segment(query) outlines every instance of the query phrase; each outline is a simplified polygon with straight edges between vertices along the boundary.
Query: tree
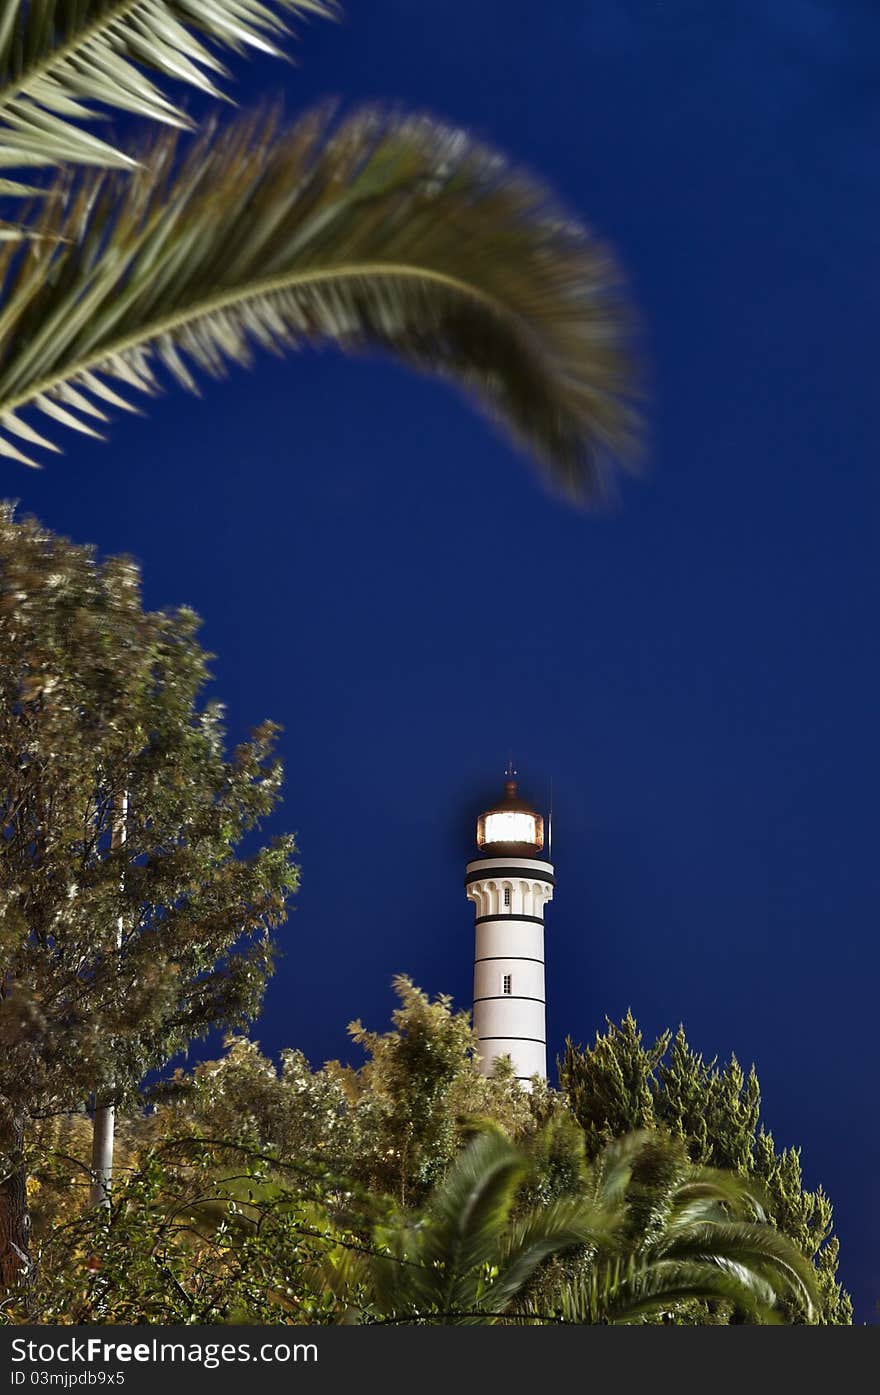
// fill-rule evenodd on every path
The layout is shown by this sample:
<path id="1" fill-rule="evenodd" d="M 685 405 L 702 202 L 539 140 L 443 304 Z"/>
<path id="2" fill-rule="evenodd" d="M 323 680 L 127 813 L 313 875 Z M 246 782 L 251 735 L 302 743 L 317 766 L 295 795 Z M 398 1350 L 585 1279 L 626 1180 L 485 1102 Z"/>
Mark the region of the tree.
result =
<path id="1" fill-rule="evenodd" d="M 329 342 L 347 350 L 378 351 L 457 383 L 514 436 L 569 498 L 594 499 L 608 490 L 615 462 L 630 460 L 637 431 L 629 317 L 609 253 L 559 208 L 546 189 L 458 131 L 425 117 L 396 117 L 369 108 L 336 122 L 327 108 L 288 125 L 265 112 L 223 128 L 212 124 L 189 145 L 173 130 L 133 156 L 87 129 L 96 112 L 109 107 L 182 128 L 191 124 L 157 83 L 183 79 L 213 97 L 218 46 L 270 48 L 283 27 L 275 11 L 299 17 L 332 13 L 325 0 L 211 0 L 156 0 L 134 7 L 122 0 L 11 0 L 0 22 L 0 166 L 62 169 L 57 183 L 34 202 L 0 242 L 0 454 L 32 464 L 34 449 L 57 448 L 20 411 L 33 407 L 43 429 L 62 425 L 96 436 L 110 409 L 131 407 L 131 398 L 158 391 L 163 374 L 193 390 L 196 369 L 219 376 L 230 362 L 247 363 L 255 347 L 281 351 L 303 342 Z M 4 180 L 5 195 L 41 192 Z"/>
<path id="2" fill-rule="evenodd" d="M 492 1078 L 484 1078 L 477 1070 L 475 1040 L 467 1011 L 455 1012 L 448 994 L 432 999 L 401 974 L 393 982 L 399 1000 L 389 1032 L 371 1032 L 355 1021 L 348 1029 L 353 1041 L 367 1053 L 365 1064 L 355 1068 L 332 1061 L 313 1071 L 301 1050 L 284 1050 L 278 1070 L 247 1037 L 229 1037 L 222 1060 L 200 1063 L 189 1076 L 180 1071 L 156 1096 L 159 1107 L 155 1119 L 124 1123 L 124 1137 L 138 1140 L 176 1130 L 216 1138 L 235 1138 L 257 1149 L 272 1149 L 281 1163 L 319 1166 L 352 1179 L 375 1194 L 390 1194 L 403 1206 L 418 1205 L 443 1176 L 473 1131 L 491 1120 L 517 1139 L 530 1135 L 554 1113 L 542 1091 L 531 1097 L 521 1090 L 510 1069 L 501 1062 Z M 540 1170 L 551 1189 L 559 1148 Z"/>
<path id="3" fill-rule="evenodd" d="M 359 1070 L 330 1063 L 326 1069 L 344 1089 L 359 1143 L 355 1173 L 372 1188 L 395 1196 L 402 1206 L 417 1203 L 444 1176 L 475 1119 L 490 1117 L 515 1135 L 533 1123 L 528 1101 L 506 1064 L 487 1080 L 477 1073 L 476 1044 L 468 1011 L 453 1012 L 450 996 L 441 994 L 433 1002 L 403 974 L 393 980 L 401 1004 L 392 1014 L 392 1030 L 381 1034 L 366 1030 L 358 1020 L 348 1027 L 352 1039 L 368 1053 L 368 1060 Z"/>
<path id="4" fill-rule="evenodd" d="M 832 1233 L 832 1207 L 821 1187 L 812 1193 L 803 1188 L 798 1149 L 776 1150 L 771 1134 L 760 1125 L 760 1088 L 753 1066 L 747 1077 L 734 1056 L 724 1067 L 692 1050 L 681 1026 L 675 1034 L 663 1032 L 651 1046 L 643 1044 L 642 1035 L 631 1012 L 618 1025 L 611 1022 L 590 1047 L 582 1048 L 568 1040 L 559 1068 L 560 1086 L 584 1132 L 587 1155 L 593 1158 L 607 1142 L 632 1130 L 661 1128 L 685 1142 L 690 1159 L 697 1164 L 727 1169 L 764 1187 L 768 1212 L 781 1232 L 792 1239 L 814 1266 L 818 1288 L 818 1320 L 823 1323 L 848 1324 L 852 1321 L 852 1301 L 836 1279 L 839 1245 Z"/>
<path id="5" fill-rule="evenodd" d="M 215 1026 L 241 1027 L 255 1015 L 272 963 L 271 931 L 285 919 L 287 897 L 297 884 L 292 838 L 284 837 L 243 854 L 240 844 L 277 803 L 282 772 L 274 751 L 276 727 L 266 722 L 227 759 L 219 704 L 197 705 L 209 673 L 192 611 L 147 612 L 142 609 L 137 568 L 125 559 L 98 560 L 92 549 L 71 544 L 4 506 L 0 511 L 0 1034 L 0 1151 L 5 1159 L 0 1187 L 0 1279 L 8 1285 L 28 1270 L 26 1180 L 28 1124 L 36 1117 L 79 1109 L 92 1091 L 101 1105 L 131 1099 L 138 1081 Z M 125 843 L 113 838 L 114 821 L 124 795 L 127 799 Z"/>
<path id="6" fill-rule="evenodd" d="M 699 1303 L 734 1305 L 756 1323 L 779 1322 L 793 1309 L 810 1321 L 815 1297 L 814 1274 L 795 1244 L 766 1223 L 756 1189 L 727 1173 L 692 1165 L 681 1142 L 658 1133 L 637 1133 L 604 1148 L 575 1193 L 536 1203 L 529 1197 L 533 1159 L 492 1125 L 475 1135 L 419 1210 L 405 1211 L 333 1174 L 287 1165 L 245 1143 L 160 1131 L 116 1186 L 110 1208 L 87 1210 L 51 1230 L 41 1246 L 40 1291 L 30 1308 L 7 1307 L 11 1320 L 51 1322 L 221 1322 L 482 1324 L 598 1324 L 667 1321 Z"/>

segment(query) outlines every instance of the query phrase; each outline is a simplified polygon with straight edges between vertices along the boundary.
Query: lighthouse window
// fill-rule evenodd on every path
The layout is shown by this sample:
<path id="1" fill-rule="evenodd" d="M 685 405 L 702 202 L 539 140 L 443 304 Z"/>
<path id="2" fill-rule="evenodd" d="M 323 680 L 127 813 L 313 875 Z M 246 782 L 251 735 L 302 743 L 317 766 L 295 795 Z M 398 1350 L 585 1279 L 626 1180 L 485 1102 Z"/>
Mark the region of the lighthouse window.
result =
<path id="1" fill-rule="evenodd" d="M 512 979 L 510 974 L 503 975 L 503 995 L 510 995 L 512 990 L 511 987 Z"/>
<path id="2" fill-rule="evenodd" d="M 504 887 L 504 904 L 505 908 L 509 908 L 511 904 L 511 891 L 509 887 Z"/>

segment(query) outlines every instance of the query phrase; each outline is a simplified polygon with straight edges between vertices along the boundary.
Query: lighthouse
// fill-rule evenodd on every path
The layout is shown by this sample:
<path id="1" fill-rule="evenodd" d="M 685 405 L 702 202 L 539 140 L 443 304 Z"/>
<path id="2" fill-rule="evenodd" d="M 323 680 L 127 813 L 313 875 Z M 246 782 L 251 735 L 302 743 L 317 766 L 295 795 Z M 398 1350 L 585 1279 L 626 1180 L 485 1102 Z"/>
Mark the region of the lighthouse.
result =
<path id="1" fill-rule="evenodd" d="M 552 898 L 555 882 L 553 865 L 541 857 L 544 844 L 544 821 L 540 814 L 519 796 L 513 765 L 508 767 L 504 798 L 477 819 L 476 839 L 479 856 L 467 863 L 465 884 L 468 899 L 474 903 L 476 916 L 473 1019 L 482 1073 L 490 1075 L 496 1057 L 510 1055 L 517 1078 L 525 1084 L 535 1075 L 546 1078 L 544 906 Z"/>

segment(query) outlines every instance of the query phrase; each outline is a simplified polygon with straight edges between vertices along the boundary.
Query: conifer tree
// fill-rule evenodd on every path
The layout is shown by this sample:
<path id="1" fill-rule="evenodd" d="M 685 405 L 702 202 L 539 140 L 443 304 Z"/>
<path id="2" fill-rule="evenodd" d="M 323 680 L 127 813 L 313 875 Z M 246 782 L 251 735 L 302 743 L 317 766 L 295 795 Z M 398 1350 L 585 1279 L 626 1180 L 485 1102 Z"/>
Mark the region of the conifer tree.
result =
<path id="1" fill-rule="evenodd" d="M 270 932 L 284 920 L 287 895 L 296 885 L 292 838 L 284 837 L 242 855 L 238 846 L 277 803 L 282 773 L 274 751 L 277 728 L 266 722 L 227 759 L 219 704 L 198 705 L 209 659 L 196 640 L 198 619 L 189 609 L 150 613 L 142 608 L 138 569 L 128 559 L 97 560 L 93 549 L 72 544 L 3 505 L 0 519 L 0 1283 L 26 1279 L 29 1268 L 26 1182 L 28 1127 L 35 1118 L 82 1108 L 92 1094 L 103 1105 L 130 1100 L 142 1078 L 215 1026 L 241 1027 L 255 1015 L 272 963 Z M 125 843 L 112 835 L 124 798 L 127 802 Z"/>
<path id="2" fill-rule="evenodd" d="M 605 1143 L 634 1129 L 661 1129 L 685 1141 L 690 1159 L 695 1164 L 731 1170 L 738 1175 L 762 1183 L 769 1213 L 779 1230 L 794 1240 L 816 1269 L 819 1298 L 818 1321 L 828 1324 L 849 1324 L 853 1318 L 851 1300 L 836 1278 L 839 1244 L 832 1234 L 832 1207 L 821 1186 L 814 1193 L 804 1189 L 798 1149 L 776 1150 L 772 1137 L 760 1124 L 760 1086 L 753 1066 L 747 1076 L 734 1055 L 723 1067 L 714 1059 L 708 1061 L 689 1046 L 683 1028 L 662 1033 L 652 1045 L 645 1044 L 634 1017 L 628 1012 L 619 1025 L 608 1020 L 606 1030 L 586 1049 L 568 1040 L 559 1068 L 560 1085 L 585 1135 L 587 1157 L 595 1157 Z"/>

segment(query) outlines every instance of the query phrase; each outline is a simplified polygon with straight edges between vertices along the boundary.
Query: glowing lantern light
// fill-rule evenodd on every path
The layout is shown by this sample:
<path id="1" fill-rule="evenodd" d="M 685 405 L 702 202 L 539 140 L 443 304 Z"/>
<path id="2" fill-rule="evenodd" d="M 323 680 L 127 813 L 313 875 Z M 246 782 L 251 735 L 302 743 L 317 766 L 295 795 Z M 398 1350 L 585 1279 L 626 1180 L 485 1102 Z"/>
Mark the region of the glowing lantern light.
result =
<path id="1" fill-rule="evenodd" d="M 526 803 L 517 796 L 516 780 L 508 779 L 504 801 L 480 816 L 477 822 L 477 843 L 481 850 L 497 846 L 502 849 L 518 848 L 527 854 L 542 850 L 544 841 L 543 828 L 543 818 Z"/>

